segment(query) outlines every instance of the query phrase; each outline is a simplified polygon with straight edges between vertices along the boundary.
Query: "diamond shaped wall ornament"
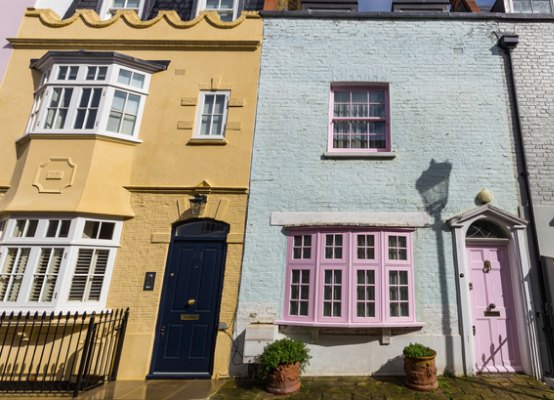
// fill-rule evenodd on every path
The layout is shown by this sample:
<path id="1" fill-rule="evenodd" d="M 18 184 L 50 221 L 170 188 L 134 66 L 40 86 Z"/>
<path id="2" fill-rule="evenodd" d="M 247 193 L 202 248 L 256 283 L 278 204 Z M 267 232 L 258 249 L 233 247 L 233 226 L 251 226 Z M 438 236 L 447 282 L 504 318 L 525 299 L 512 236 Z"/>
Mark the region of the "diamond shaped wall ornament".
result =
<path id="1" fill-rule="evenodd" d="M 39 165 L 37 169 L 33 183 L 33 186 L 37 187 L 39 193 L 62 193 L 63 189 L 70 187 L 73 185 L 76 170 L 76 164 L 73 163 L 70 158 L 49 158 L 49 160 Z"/>

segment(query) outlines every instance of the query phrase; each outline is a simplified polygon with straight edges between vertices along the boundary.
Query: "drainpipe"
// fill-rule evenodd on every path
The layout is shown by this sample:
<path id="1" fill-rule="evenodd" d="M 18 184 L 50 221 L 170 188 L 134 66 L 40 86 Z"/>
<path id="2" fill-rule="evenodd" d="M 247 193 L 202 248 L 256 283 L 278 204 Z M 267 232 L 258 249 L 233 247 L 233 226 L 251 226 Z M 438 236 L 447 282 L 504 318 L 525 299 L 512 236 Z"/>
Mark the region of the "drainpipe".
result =
<path id="1" fill-rule="evenodd" d="M 500 36 L 497 44 L 506 54 L 509 66 L 509 78 L 512 89 L 510 95 L 515 113 L 515 131 L 519 144 L 519 153 L 521 154 L 522 168 L 519 172 L 520 180 L 523 184 L 526 204 L 529 216 L 529 225 L 531 233 L 535 263 L 538 271 L 538 279 L 541 302 L 541 309 L 549 363 L 550 366 L 549 371 L 544 371 L 545 375 L 549 376 L 553 376 L 552 365 L 554 361 L 554 341 L 551 316 L 548 298 L 549 297 L 548 290 L 545 284 L 545 276 L 538 243 L 538 236 L 536 228 L 534 211 L 529 179 L 528 166 L 525 146 L 521 124 L 521 117 L 518 103 L 517 88 L 514 73 L 512 57 L 512 51 L 517 47 L 519 40 L 518 34 L 510 33 L 505 33 Z"/>

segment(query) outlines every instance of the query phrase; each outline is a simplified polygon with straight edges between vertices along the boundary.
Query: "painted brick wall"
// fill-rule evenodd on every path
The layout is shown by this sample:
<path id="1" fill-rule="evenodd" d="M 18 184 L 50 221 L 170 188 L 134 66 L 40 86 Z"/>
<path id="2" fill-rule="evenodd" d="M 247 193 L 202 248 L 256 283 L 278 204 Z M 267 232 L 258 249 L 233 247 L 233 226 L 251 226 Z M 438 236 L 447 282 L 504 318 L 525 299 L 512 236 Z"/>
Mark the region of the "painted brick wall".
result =
<path id="1" fill-rule="evenodd" d="M 513 53 L 513 62 L 523 131 L 528 160 L 528 170 L 534 204 L 538 206 L 554 206 L 554 77 L 551 72 L 554 65 L 554 24 L 520 24 L 516 26 L 506 26 L 506 30 L 510 29 L 520 35 L 520 43 Z"/>
<path id="2" fill-rule="evenodd" d="M 495 46 L 497 39 L 493 32 L 500 29 L 493 21 L 430 20 L 388 20 L 382 19 L 342 20 L 265 18 L 264 23 L 264 39 L 248 218 L 238 320 L 238 334 L 248 323 L 263 322 L 281 316 L 285 258 L 285 237 L 280 226 L 269 226 L 270 212 L 275 211 L 318 211 L 409 212 L 424 211 L 424 204 L 415 183 L 434 162 L 443 167 L 451 166 L 447 203 L 439 218 L 443 221 L 462 211 L 475 207 L 475 195 L 485 187 L 495 195 L 492 204 L 517 215 L 518 191 L 514 165 L 515 160 L 504 63 Z M 366 82 L 389 83 L 392 147 L 397 156 L 392 160 L 335 160 L 322 158 L 327 146 L 330 86 L 331 82 Z M 442 221 L 433 228 L 418 228 L 414 236 L 415 282 L 417 319 L 427 325 L 412 334 L 428 341 L 438 337 L 438 347 L 457 339 L 458 332 L 451 231 Z M 449 354 L 450 359 L 440 360 L 441 365 L 456 369 L 455 355 Z M 311 366 L 307 373 L 318 373 L 317 366 Z M 460 352 L 455 344 L 451 351 Z"/>
<path id="3" fill-rule="evenodd" d="M 110 308 L 131 307 L 131 311 L 120 370 L 119 379 L 143 379 L 148 372 L 151 359 L 160 299 L 168 251 L 172 225 L 187 208 L 189 195 L 181 194 L 132 193 L 132 205 L 137 217 L 125 221 L 110 286 L 108 304 Z M 224 322 L 228 325 L 227 333 L 232 332 L 234 325 L 242 254 L 246 195 L 225 195 L 211 194 L 202 217 L 215 218 L 230 224 L 230 233 L 228 238 L 222 297 L 219 321 Z M 230 338 L 221 330 L 217 337 L 214 370 L 214 377 L 227 376 L 231 346 Z M 144 276 L 149 270 L 157 273 L 153 291 L 143 291 Z M 136 351 L 137 347 L 143 350 Z"/>

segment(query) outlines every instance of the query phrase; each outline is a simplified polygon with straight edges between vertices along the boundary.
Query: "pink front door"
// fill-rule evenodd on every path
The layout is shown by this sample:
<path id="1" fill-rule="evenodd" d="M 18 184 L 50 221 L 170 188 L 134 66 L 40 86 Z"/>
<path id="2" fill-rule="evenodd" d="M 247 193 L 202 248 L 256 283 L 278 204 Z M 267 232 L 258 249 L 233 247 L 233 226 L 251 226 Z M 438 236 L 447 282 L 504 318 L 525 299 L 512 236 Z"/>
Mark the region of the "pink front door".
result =
<path id="1" fill-rule="evenodd" d="M 475 360 L 475 367 L 478 372 L 514 372 L 522 370 L 518 345 L 512 285 L 510 271 L 507 248 L 505 245 L 493 245 L 467 244 L 468 261 L 471 277 L 470 289 L 472 305 Z"/>

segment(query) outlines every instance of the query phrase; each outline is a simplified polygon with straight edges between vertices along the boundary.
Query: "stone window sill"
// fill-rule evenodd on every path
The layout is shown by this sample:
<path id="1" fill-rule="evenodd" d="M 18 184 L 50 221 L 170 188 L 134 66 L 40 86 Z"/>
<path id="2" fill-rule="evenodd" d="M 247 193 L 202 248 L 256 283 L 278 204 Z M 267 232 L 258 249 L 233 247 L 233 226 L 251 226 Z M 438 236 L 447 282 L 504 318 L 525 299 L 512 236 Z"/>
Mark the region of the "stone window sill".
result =
<path id="1" fill-rule="evenodd" d="M 226 143 L 228 142 L 224 139 L 210 139 L 196 138 L 192 138 L 185 144 L 190 145 L 197 145 L 201 146 L 208 145 L 214 145 L 219 146 L 228 144 Z"/>
<path id="2" fill-rule="evenodd" d="M 371 152 L 367 153 L 351 152 L 324 152 L 322 156 L 323 159 L 393 159 L 396 157 L 396 153 L 392 152 Z"/>

